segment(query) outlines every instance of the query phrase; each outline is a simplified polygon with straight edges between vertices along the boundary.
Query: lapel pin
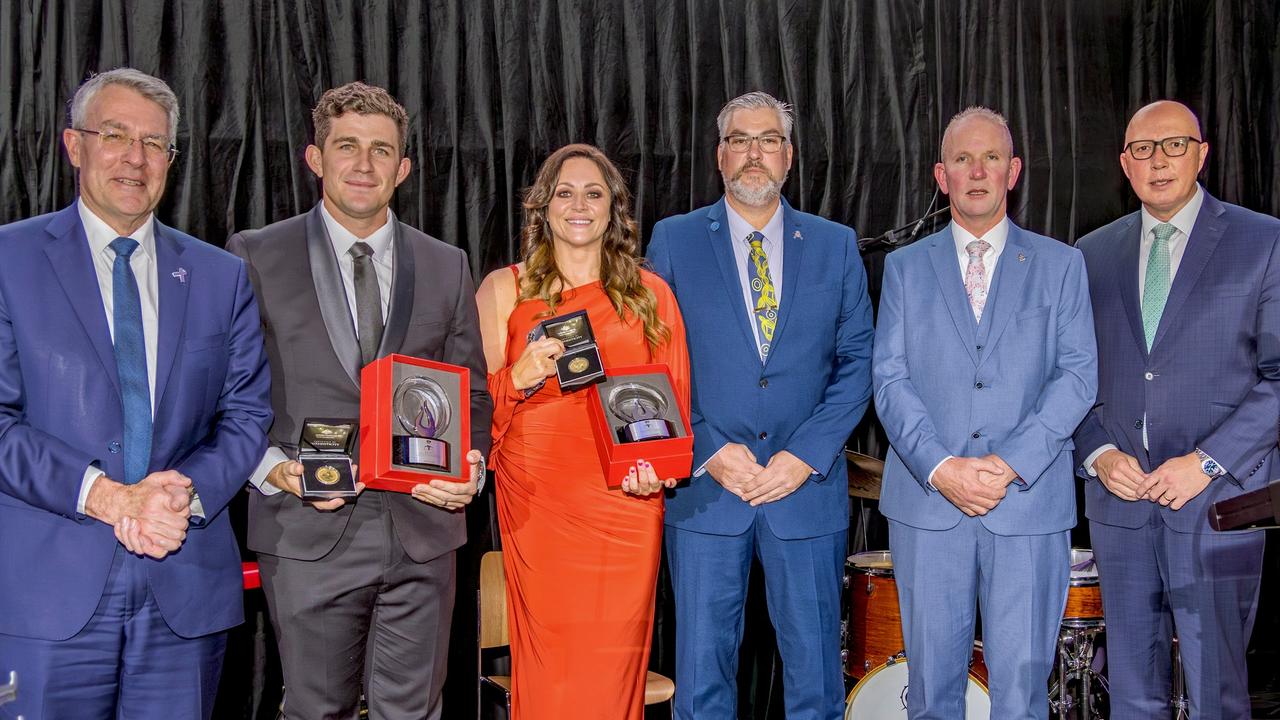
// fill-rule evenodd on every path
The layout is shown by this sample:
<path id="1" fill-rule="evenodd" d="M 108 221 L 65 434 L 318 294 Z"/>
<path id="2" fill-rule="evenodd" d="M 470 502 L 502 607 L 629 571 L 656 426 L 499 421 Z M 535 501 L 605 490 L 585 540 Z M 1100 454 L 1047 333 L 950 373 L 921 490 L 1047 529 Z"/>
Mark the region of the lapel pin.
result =
<path id="1" fill-rule="evenodd" d="M 802 235 L 800 229 L 799 231 L 798 229 L 794 231 L 793 237 L 796 239 L 802 239 Z"/>
<path id="2" fill-rule="evenodd" d="M 181 284 L 185 284 L 187 276 L 187 272 L 185 268 L 179 267 L 175 272 L 171 273 L 171 277 L 177 278 Z"/>
<path id="3" fill-rule="evenodd" d="M 1019 253 L 1017 256 L 1018 261 L 1021 262 L 1025 262 L 1026 258 L 1025 254 Z"/>

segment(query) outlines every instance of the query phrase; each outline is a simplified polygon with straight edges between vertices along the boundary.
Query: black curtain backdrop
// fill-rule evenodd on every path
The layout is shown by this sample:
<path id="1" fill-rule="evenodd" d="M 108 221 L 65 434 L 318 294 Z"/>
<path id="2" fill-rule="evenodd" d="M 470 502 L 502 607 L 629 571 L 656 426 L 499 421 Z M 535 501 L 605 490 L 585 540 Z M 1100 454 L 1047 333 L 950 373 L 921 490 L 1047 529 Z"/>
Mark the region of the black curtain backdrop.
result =
<path id="1" fill-rule="evenodd" d="M 712 202 L 722 192 L 714 161 L 715 115 L 727 99 L 751 89 L 764 89 L 796 105 L 796 159 L 785 194 L 796 207 L 847 223 L 870 237 L 923 215 L 934 190 L 931 172 L 945 121 L 968 104 L 983 103 L 1006 113 L 1025 166 L 1009 212 L 1020 225 L 1068 242 L 1138 206 L 1117 164 L 1127 116 L 1151 99 L 1178 98 L 1199 112 L 1211 150 L 1203 182 L 1218 198 L 1280 216 L 1280 11 L 1275 0 L 683 0 L 297 0 L 102 0 L 0 1 L 0 223 L 62 208 L 74 197 L 74 177 L 60 145 L 68 97 L 89 72 L 128 64 L 168 80 L 180 98 L 179 154 L 159 217 L 218 246 L 235 230 L 256 227 L 305 211 L 318 200 L 318 186 L 301 160 L 310 136 L 310 108 L 326 88 L 357 79 L 387 87 L 409 109 L 412 171 L 392 206 L 404 221 L 468 250 L 476 277 L 515 258 L 520 193 L 548 152 L 571 141 L 602 147 L 628 175 L 645 232 L 660 218 Z M 474 716 L 473 563 L 497 538 L 491 507 L 480 501 L 470 511 L 473 542 L 464 556 L 446 718 Z M 770 630 L 756 597 L 743 656 L 743 717 L 781 717 Z M 222 716 L 237 717 L 272 703 L 272 679 L 260 672 L 265 633 L 258 616 L 228 659 L 228 674 L 244 679 Z M 654 666 L 671 672 L 670 603 L 663 588 Z M 879 454 L 883 441 L 870 420 L 857 432 L 854 445 Z M 867 255 L 875 294 L 882 254 Z M 1276 629 L 1264 605 L 1259 633 Z"/>

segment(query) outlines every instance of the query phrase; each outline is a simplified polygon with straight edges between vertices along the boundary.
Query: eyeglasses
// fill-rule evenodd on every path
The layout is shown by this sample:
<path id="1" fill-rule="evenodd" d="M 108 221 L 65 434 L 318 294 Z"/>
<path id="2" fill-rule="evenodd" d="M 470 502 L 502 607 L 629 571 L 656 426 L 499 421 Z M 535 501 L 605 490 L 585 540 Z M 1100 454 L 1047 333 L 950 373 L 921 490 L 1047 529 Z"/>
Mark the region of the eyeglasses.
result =
<path id="1" fill-rule="evenodd" d="M 737 135 L 732 135 L 721 138 L 731 151 L 737 153 L 744 153 L 749 150 L 753 142 L 758 143 L 761 151 L 770 154 L 779 152 L 787 141 L 783 136 L 775 134 L 768 134 L 759 136 Z"/>
<path id="2" fill-rule="evenodd" d="M 98 131 L 79 128 L 72 128 L 76 131 L 97 136 L 104 149 L 114 153 L 124 153 L 130 150 L 135 142 L 141 143 L 144 155 L 149 161 L 163 158 L 171 163 L 179 151 L 174 145 L 166 144 L 163 138 L 152 136 L 135 138 L 113 129 Z"/>
<path id="3" fill-rule="evenodd" d="M 1151 158 L 1154 154 L 1155 148 L 1159 146 L 1167 158 L 1180 157 L 1186 154 L 1191 142 L 1201 143 L 1201 140 L 1190 136 L 1175 136 L 1157 140 L 1136 140 L 1129 143 L 1125 146 L 1125 150 L 1136 160 L 1143 160 Z"/>

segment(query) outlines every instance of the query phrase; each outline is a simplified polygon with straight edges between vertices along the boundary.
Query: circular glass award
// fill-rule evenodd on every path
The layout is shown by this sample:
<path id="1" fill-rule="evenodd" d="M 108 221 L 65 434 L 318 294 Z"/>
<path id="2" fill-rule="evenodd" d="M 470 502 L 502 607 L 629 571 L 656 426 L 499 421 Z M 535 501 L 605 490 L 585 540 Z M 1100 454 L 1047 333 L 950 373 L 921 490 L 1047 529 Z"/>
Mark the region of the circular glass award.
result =
<path id="1" fill-rule="evenodd" d="M 393 398 L 393 406 L 397 420 L 407 435 L 395 435 L 392 442 L 393 462 L 400 465 L 443 471 L 447 472 L 449 468 L 449 443 L 439 438 L 448 428 L 451 418 L 451 404 L 443 387 L 433 379 L 422 376 L 414 376 L 405 379 L 396 388 Z"/>
<path id="2" fill-rule="evenodd" d="M 641 382 L 628 382 L 615 387 L 607 394 L 606 405 L 613 416 L 624 424 L 616 430 L 620 442 L 636 442 L 671 438 L 674 434 L 674 425 L 664 418 L 668 405 L 665 395 L 654 386 Z"/>

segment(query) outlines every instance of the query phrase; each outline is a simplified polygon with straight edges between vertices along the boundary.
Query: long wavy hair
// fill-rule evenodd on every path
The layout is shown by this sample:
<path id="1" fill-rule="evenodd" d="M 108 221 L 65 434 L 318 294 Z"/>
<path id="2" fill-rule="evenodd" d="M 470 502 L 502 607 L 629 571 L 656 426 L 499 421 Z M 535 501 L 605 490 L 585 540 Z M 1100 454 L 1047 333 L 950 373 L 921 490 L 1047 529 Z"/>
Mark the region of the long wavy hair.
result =
<path id="1" fill-rule="evenodd" d="M 609 222 L 604 234 L 600 265 L 600 278 L 603 288 L 620 319 L 628 323 L 637 317 L 642 321 L 646 340 L 652 351 L 670 339 L 670 330 L 657 314 L 656 295 L 642 283 L 640 270 L 644 261 L 638 256 L 640 246 L 638 225 L 631 214 L 631 195 L 621 174 L 613 163 L 596 147 L 585 144 L 571 144 L 552 153 L 541 166 L 532 185 L 526 190 L 523 198 L 524 220 L 521 232 L 524 273 L 521 277 L 519 300 L 541 299 L 546 302 L 553 316 L 561 298 L 561 292 L 568 284 L 556 264 L 551 229 L 546 215 L 564 163 L 571 158 L 588 158 L 600 169 L 611 197 Z"/>

